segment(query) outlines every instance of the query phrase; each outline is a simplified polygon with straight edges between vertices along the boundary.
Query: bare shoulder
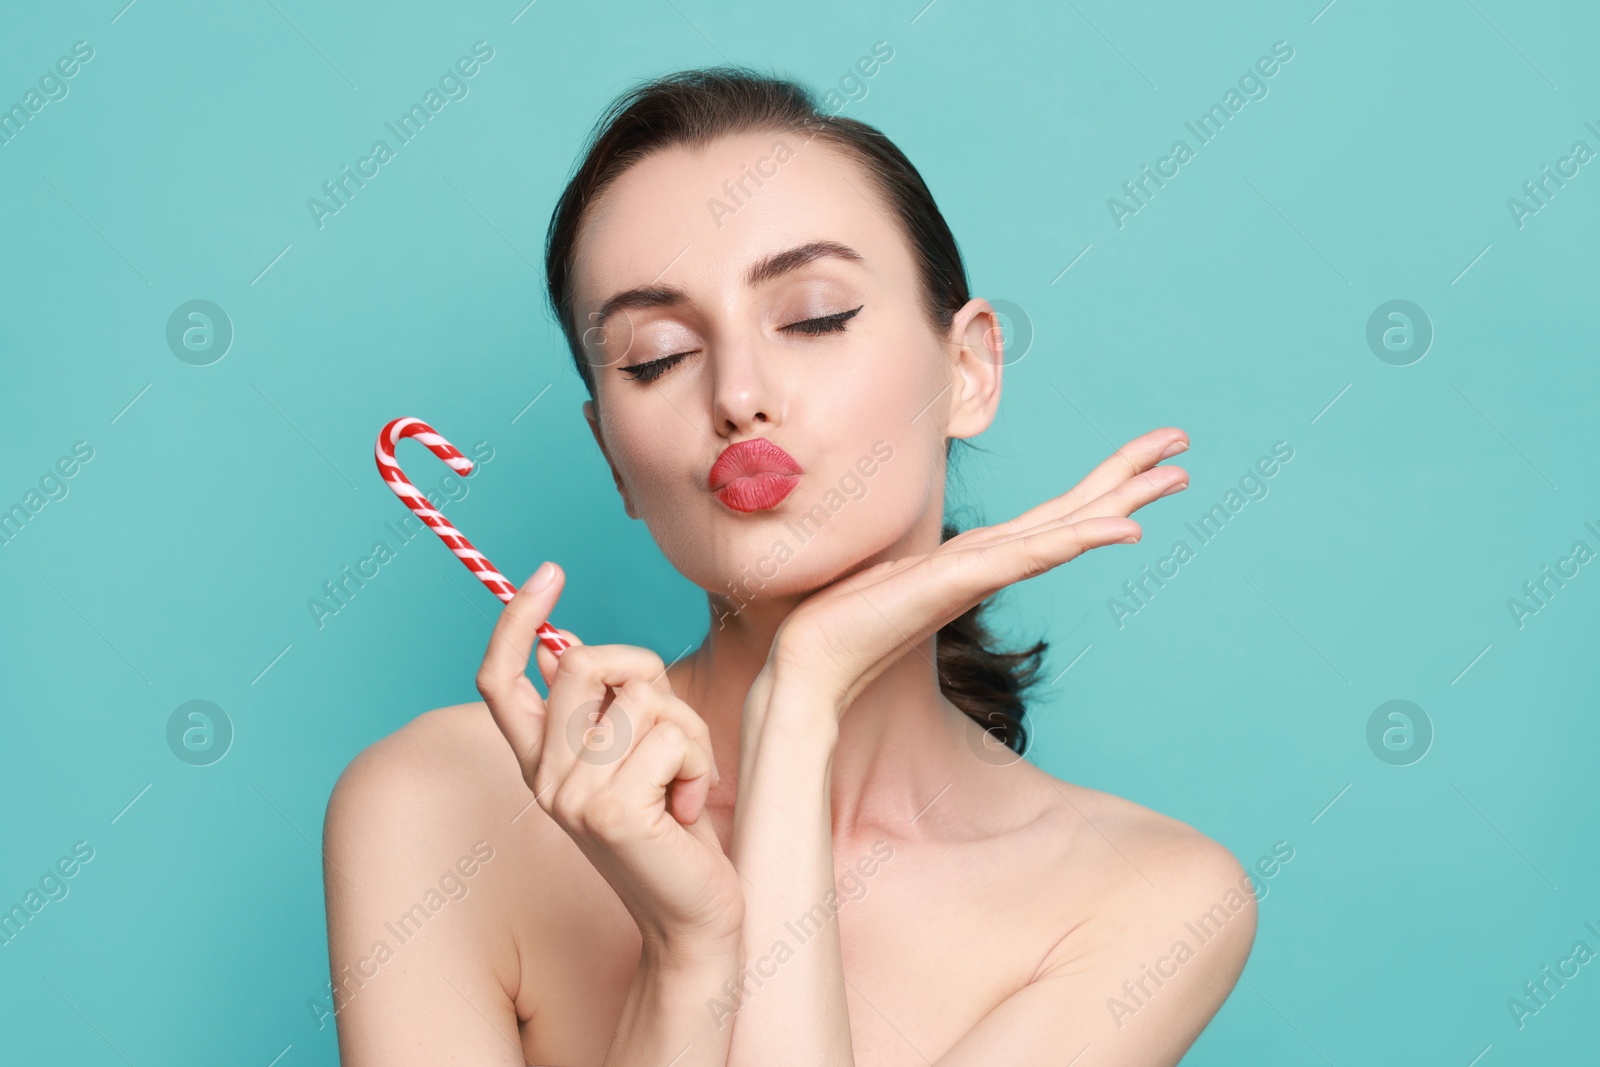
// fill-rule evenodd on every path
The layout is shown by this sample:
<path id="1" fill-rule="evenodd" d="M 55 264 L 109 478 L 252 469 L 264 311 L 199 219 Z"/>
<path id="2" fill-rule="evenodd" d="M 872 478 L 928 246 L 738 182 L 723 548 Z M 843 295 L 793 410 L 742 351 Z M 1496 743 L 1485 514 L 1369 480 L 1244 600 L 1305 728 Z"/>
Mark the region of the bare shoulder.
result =
<path id="1" fill-rule="evenodd" d="M 1088 850 L 1096 845 L 1123 854 L 1121 877 L 1170 884 L 1237 884 L 1245 872 L 1242 866 L 1227 848 L 1188 824 L 1113 794 L 1065 781 L 1040 771 L 1040 775 L 1048 779 L 1054 802 L 1053 815 L 1059 822 L 1078 825 L 1080 832 L 1072 836 Z"/>
<path id="2" fill-rule="evenodd" d="M 520 972 L 509 917 L 513 912 L 506 888 L 525 848 L 528 820 L 510 821 L 528 797 L 516 760 L 482 702 L 444 707 L 424 713 L 360 751 L 342 771 L 329 797 L 322 838 L 331 959 L 336 985 L 343 974 L 370 977 L 377 971 L 418 974 L 421 967 L 450 968 L 485 994 L 516 995 Z M 423 997 L 396 977 L 352 984 L 352 1004 L 364 1003 L 367 1009 L 339 1015 L 341 1032 L 389 998 Z"/>
<path id="3" fill-rule="evenodd" d="M 391 733 L 374 741 L 354 757 L 340 781 L 353 778 L 360 784 L 372 776 L 371 771 L 403 764 L 412 770 L 441 769 L 449 760 L 464 758 L 474 760 L 488 754 L 491 742 L 498 739 L 499 747 L 505 749 L 505 763 L 515 770 L 515 762 L 485 703 L 478 701 L 443 707 L 421 713 Z"/>
<path id="4" fill-rule="evenodd" d="M 1151 1067 L 1176 1065 L 1233 990 L 1254 940 L 1255 900 L 1245 871 L 1228 850 L 1191 826 L 1122 798 L 1055 778 L 1040 768 L 1020 763 L 1012 779 L 1023 802 L 1012 807 L 1034 816 L 1010 836 L 1011 878 L 1036 908 L 1026 926 L 1033 974 L 981 1019 L 939 1059 L 953 1067 L 999 1062 L 1058 1063 L 1078 1049 L 1092 1049 L 1096 1063 Z"/>
<path id="5" fill-rule="evenodd" d="M 532 799 L 513 753 L 486 705 L 480 701 L 443 707 L 423 713 L 361 750 L 344 769 L 330 794 L 324 832 L 329 843 L 365 862 L 375 862 L 398 849 L 459 849 L 481 838 L 506 858 L 503 868 L 525 860 L 531 841 L 551 824 Z"/>
<path id="6" fill-rule="evenodd" d="M 426 711 L 358 753 L 341 773 L 330 796 L 325 833 L 335 833 L 352 820 L 365 824 L 382 821 L 411 841 L 439 834 L 450 835 L 493 816 L 526 789 L 511 751 L 482 701 Z M 365 839 L 350 844 L 375 848 L 397 842 Z"/>
<path id="7" fill-rule="evenodd" d="M 1237 981 L 1253 944 L 1257 924 L 1256 885 L 1231 851 L 1192 826 L 1121 797 L 1055 778 L 1040 770 L 1054 799 L 1047 817 L 1055 842 L 1056 878 L 1069 887 L 1074 906 L 1070 928 L 1051 949 L 1040 969 L 1040 975 L 1083 967 L 1103 968 L 1106 978 L 1143 980 L 1147 989 L 1159 988 L 1143 977 L 1151 969 L 1177 976 L 1180 967 L 1189 980 L 1174 982 L 1171 988 L 1188 990 L 1185 994 L 1167 993 L 1168 1002 L 1187 999 L 1196 1019 L 1210 1017 Z"/>

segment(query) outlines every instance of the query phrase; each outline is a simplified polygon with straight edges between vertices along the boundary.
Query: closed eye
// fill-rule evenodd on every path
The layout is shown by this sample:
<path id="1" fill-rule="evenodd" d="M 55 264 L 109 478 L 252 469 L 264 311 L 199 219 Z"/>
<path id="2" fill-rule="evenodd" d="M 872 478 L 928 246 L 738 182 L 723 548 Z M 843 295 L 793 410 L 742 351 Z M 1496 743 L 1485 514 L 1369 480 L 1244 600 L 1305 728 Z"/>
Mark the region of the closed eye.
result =
<path id="1" fill-rule="evenodd" d="M 780 328 L 785 331 L 791 331 L 811 335 L 842 331 L 846 328 L 846 322 L 862 310 L 863 305 L 854 309 L 818 318 L 801 321 Z"/>
<path id="2" fill-rule="evenodd" d="M 781 331 L 813 336 L 845 331 L 847 322 L 861 311 L 864 304 L 854 309 L 826 316 L 805 320 L 780 327 Z M 617 369 L 631 380 L 645 382 L 654 381 L 680 361 L 698 350 L 691 350 L 631 366 Z"/>
<path id="3" fill-rule="evenodd" d="M 658 378 L 668 369 L 692 353 L 692 351 L 672 355 L 651 361 L 627 367 L 617 368 L 631 381 L 651 382 Z"/>

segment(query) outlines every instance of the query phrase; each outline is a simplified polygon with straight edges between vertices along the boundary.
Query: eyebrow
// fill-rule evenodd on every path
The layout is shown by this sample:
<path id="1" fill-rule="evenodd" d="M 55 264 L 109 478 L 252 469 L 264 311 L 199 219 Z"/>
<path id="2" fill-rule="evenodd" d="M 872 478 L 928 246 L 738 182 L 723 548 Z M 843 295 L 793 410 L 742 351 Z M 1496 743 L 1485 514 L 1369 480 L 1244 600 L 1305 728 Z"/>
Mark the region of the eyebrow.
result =
<path id="1" fill-rule="evenodd" d="M 863 257 L 852 248 L 836 241 L 819 240 L 806 243 L 765 258 L 752 265 L 746 275 L 746 286 L 755 286 L 796 270 L 817 260 L 829 257 L 864 263 Z M 602 304 L 596 315 L 596 327 L 603 327 L 609 316 L 617 311 L 632 308 L 640 309 L 680 305 L 689 301 L 688 294 L 682 289 L 671 286 L 650 285 L 631 289 L 615 294 Z"/>

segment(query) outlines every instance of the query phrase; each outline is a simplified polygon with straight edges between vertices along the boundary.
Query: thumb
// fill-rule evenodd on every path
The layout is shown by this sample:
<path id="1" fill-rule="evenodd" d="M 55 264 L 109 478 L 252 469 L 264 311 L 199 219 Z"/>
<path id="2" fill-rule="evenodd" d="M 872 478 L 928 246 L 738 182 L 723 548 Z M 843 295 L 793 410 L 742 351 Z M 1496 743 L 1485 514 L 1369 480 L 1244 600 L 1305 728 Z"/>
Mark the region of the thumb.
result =
<path id="1" fill-rule="evenodd" d="M 505 604 L 490 636 L 489 645 L 477 677 L 478 688 L 498 725 L 522 765 L 537 764 L 541 747 L 544 712 L 543 701 L 534 689 L 531 704 L 520 684 L 525 682 L 534 647 L 540 643 L 535 632 L 544 624 L 561 591 L 564 576 L 559 566 L 551 562 L 537 570 Z M 548 578 L 545 584 L 535 589 L 540 577 Z"/>

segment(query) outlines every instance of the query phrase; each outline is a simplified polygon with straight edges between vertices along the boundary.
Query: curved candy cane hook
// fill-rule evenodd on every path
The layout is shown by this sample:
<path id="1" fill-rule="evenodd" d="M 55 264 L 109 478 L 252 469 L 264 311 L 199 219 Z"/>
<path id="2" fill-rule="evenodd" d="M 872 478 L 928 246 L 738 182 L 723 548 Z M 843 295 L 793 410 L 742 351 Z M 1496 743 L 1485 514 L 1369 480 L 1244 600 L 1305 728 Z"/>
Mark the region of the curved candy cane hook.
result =
<path id="1" fill-rule="evenodd" d="M 408 480 L 394 458 L 395 447 L 402 438 L 414 437 L 459 474 L 466 477 L 473 470 L 474 464 L 420 418 L 403 417 L 392 420 L 380 431 L 375 450 L 377 466 L 387 485 L 502 602 L 510 602 L 518 588 L 496 570 L 489 560 L 446 520 Z M 537 635 L 558 657 L 571 644 L 547 621 L 538 626 Z"/>

